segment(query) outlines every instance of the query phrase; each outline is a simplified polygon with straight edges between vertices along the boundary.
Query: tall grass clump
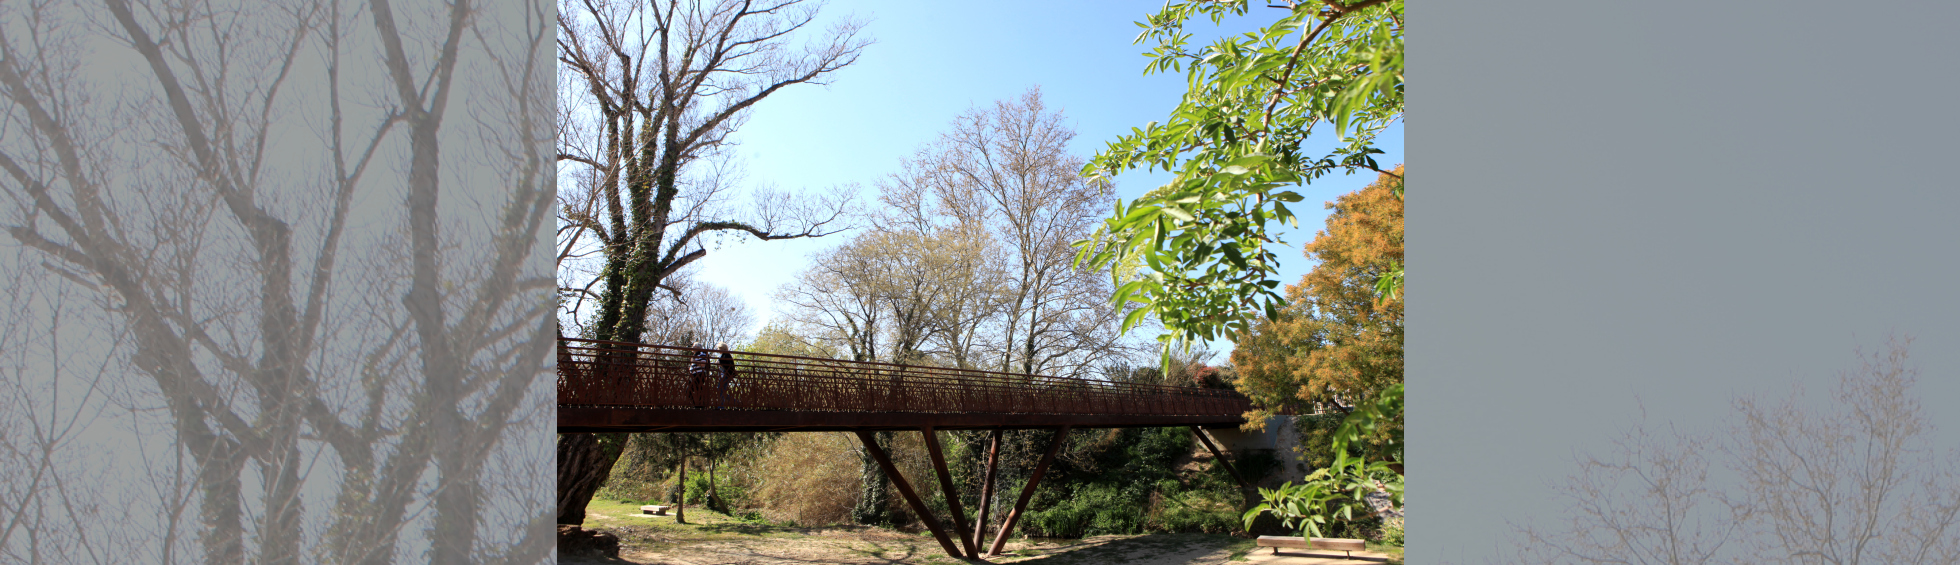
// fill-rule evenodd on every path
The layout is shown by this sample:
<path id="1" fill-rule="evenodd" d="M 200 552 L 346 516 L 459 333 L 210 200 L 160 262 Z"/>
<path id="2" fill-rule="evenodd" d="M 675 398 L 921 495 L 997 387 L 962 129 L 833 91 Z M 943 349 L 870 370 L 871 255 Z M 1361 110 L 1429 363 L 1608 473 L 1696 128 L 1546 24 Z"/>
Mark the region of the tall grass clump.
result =
<path id="1" fill-rule="evenodd" d="M 767 446 L 753 462 L 752 472 L 756 482 L 748 500 L 768 519 L 809 526 L 849 523 L 851 510 L 859 494 L 859 457 L 853 448 L 859 440 L 850 433 L 814 432 L 785 434 Z"/>

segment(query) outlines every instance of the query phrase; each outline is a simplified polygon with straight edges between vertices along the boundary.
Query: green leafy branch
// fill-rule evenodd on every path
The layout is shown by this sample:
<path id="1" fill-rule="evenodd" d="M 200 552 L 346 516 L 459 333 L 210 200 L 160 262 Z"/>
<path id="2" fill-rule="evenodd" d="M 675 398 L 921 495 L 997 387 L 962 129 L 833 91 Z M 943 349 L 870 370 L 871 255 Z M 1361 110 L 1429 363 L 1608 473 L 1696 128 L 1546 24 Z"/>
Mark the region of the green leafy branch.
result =
<path id="1" fill-rule="evenodd" d="M 1084 167 L 1083 174 L 1099 180 L 1138 168 L 1176 172 L 1174 180 L 1116 209 L 1091 238 L 1077 242 L 1077 264 L 1099 268 L 1136 263 L 1148 269 L 1119 279 L 1111 300 L 1118 305 L 1139 304 L 1122 322 L 1126 332 L 1154 314 L 1169 331 L 1158 339 L 1167 344 L 1216 339 L 1247 330 L 1257 315 L 1276 318 L 1285 301 L 1278 291 L 1277 257 L 1269 247 L 1283 242 L 1267 229 L 1274 221 L 1297 228 L 1297 217 L 1287 206 L 1304 198 L 1290 189 L 1333 172 L 1384 171 L 1375 160 L 1374 136 L 1402 116 L 1402 0 L 1331 1 L 1289 4 L 1286 16 L 1258 31 L 1224 38 L 1201 50 L 1192 51 L 1185 22 L 1206 15 L 1215 23 L 1248 12 L 1251 2 L 1174 2 L 1144 21 L 1137 42 L 1155 41 L 1145 73 L 1186 71 L 1190 88 L 1166 122 L 1149 124 L 1115 140 Z M 1332 123 L 1341 144 L 1318 158 L 1304 153 L 1301 146 L 1319 123 Z"/>
<path id="2" fill-rule="evenodd" d="M 1393 503 L 1399 506 L 1403 500 L 1403 481 L 1384 461 L 1364 462 L 1361 458 L 1349 456 L 1344 450 L 1337 452 L 1332 466 L 1316 470 L 1297 485 L 1289 482 L 1275 489 L 1259 489 L 1263 502 L 1244 513 L 1242 519 L 1246 528 L 1250 529 L 1261 514 L 1271 514 L 1280 519 L 1283 525 L 1305 537 L 1321 537 L 1326 527 L 1337 521 L 1353 521 L 1359 516 L 1365 518 L 1370 510 L 1364 498 L 1381 486 L 1386 488 Z"/>
<path id="3" fill-rule="evenodd" d="M 1387 491 L 1392 503 L 1399 506 L 1403 503 L 1404 484 L 1401 475 L 1393 471 L 1385 461 L 1366 462 L 1362 457 L 1349 455 L 1348 446 L 1400 417 L 1403 412 L 1403 385 L 1397 383 L 1369 401 L 1358 404 L 1344 419 L 1332 436 L 1334 462 L 1328 467 L 1316 470 L 1297 485 L 1289 482 L 1276 489 L 1259 489 L 1263 502 L 1244 513 L 1242 518 L 1248 530 L 1261 514 L 1271 514 L 1279 518 L 1286 527 L 1300 532 L 1302 536 L 1320 537 L 1324 528 L 1335 520 L 1354 521 L 1357 511 L 1368 512 L 1365 497 L 1379 488 Z"/>

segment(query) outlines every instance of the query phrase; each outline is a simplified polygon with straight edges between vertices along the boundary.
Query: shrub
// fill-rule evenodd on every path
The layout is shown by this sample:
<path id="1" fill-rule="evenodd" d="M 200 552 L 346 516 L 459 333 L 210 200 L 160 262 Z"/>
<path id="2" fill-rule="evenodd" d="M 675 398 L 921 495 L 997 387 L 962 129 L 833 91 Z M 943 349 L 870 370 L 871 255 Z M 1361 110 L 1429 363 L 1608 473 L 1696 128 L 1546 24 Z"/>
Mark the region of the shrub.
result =
<path id="1" fill-rule="evenodd" d="M 1386 521 L 1379 530 L 1379 536 L 1378 541 L 1384 544 L 1395 546 L 1405 546 L 1405 532 L 1399 520 Z"/>
<path id="2" fill-rule="evenodd" d="M 1239 514 L 1230 502 L 1199 492 L 1190 492 L 1165 495 L 1161 493 L 1154 495 L 1152 507 L 1145 521 L 1145 530 L 1170 533 L 1189 532 L 1212 533 L 1231 533 L 1239 530 Z"/>
<path id="3" fill-rule="evenodd" d="M 1138 533 L 1142 531 L 1145 509 L 1134 498 L 1124 496 L 1116 487 L 1106 484 L 1087 484 L 1077 488 L 1071 496 L 1044 510 L 1029 513 L 1024 522 L 1024 532 L 1029 536 L 1075 538 L 1098 535 Z"/>
<path id="4" fill-rule="evenodd" d="M 859 493 L 859 457 L 851 448 L 858 440 L 848 433 L 788 433 L 769 445 L 756 460 L 753 467 L 757 483 L 748 500 L 770 519 L 808 526 L 848 523 L 851 509 Z"/>
<path id="5" fill-rule="evenodd" d="M 730 507 L 741 506 L 747 499 L 745 489 L 731 477 L 717 472 L 714 478 L 715 486 L 714 492 L 718 495 L 724 505 Z M 709 489 L 709 474 L 702 470 L 689 470 L 685 492 L 685 498 L 688 504 L 707 505 Z M 728 508 L 717 508 L 714 510 L 727 512 Z"/>

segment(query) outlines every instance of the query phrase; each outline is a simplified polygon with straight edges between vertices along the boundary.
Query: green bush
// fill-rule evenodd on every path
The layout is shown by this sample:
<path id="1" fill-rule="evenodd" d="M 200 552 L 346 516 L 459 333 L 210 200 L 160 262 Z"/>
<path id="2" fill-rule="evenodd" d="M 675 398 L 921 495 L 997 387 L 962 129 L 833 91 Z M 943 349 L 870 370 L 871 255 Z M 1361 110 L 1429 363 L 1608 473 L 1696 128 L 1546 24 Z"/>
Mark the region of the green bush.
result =
<path id="1" fill-rule="evenodd" d="M 1384 544 L 1395 546 L 1405 546 L 1405 532 L 1402 526 L 1398 524 L 1385 523 L 1379 530 L 1379 537 L 1378 541 Z"/>
<path id="2" fill-rule="evenodd" d="M 1238 513 L 1229 502 L 1202 493 L 1191 493 L 1182 495 L 1161 495 L 1162 501 L 1146 519 L 1146 530 L 1154 532 L 1177 533 L 1188 532 L 1211 533 L 1233 533 L 1240 529 Z"/>
<path id="3" fill-rule="evenodd" d="M 721 498 L 724 508 L 714 508 L 724 512 L 731 507 L 743 507 L 747 498 L 746 489 L 726 475 L 715 476 L 715 493 Z M 704 472 L 689 472 L 684 496 L 687 503 L 706 505 L 709 491 L 709 475 Z"/>
<path id="4" fill-rule="evenodd" d="M 1330 537 L 1337 537 L 1381 541 L 1383 523 L 1379 518 L 1368 518 L 1360 520 L 1337 522 L 1326 530 Z"/>
<path id="5" fill-rule="evenodd" d="M 1024 522 L 1023 530 L 1028 536 L 1072 538 L 1099 535 L 1140 533 L 1143 527 L 1144 509 L 1134 498 L 1123 496 L 1116 487 L 1106 484 L 1086 484 L 1076 489 L 1073 495 L 1046 509 L 1029 513 Z"/>
<path id="6" fill-rule="evenodd" d="M 1191 473 L 1179 470 L 1198 447 L 1188 428 L 1134 428 L 1117 431 L 1076 433 L 1064 457 L 1058 457 L 1019 527 L 1029 536 L 1074 538 L 1097 535 L 1119 535 L 1165 532 L 1235 533 L 1243 530 L 1238 507 L 1243 500 L 1237 483 L 1221 466 L 1214 463 L 1201 472 Z M 1268 451 L 1242 451 L 1236 459 L 1239 471 L 1254 477 L 1263 476 L 1281 463 Z"/>

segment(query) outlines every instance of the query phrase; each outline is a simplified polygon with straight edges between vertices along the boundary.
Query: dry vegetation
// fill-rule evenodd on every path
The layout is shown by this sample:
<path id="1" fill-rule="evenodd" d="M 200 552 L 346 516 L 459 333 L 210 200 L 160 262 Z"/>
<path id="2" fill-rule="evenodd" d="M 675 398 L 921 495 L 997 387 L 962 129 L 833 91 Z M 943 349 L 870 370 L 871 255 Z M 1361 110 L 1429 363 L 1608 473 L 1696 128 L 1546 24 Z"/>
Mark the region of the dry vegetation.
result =
<path id="1" fill-rule="evenodd" d="M 729 457 L 719 474 L 722 492 L 739 511 L 748 511 L 770 521 L 802 526 L 822 526 L 851 523 L 850 511 L 860 497 L 859 452 L 862 448 L 853 434 L 838 432 L 788 433 Z M 593 502 L 629 500 L 637 504 L 652 502 L 671 503 L 676 479 L 672 471 L 632 462 L 638 454 L 630 449 Z M 920 435 L 900 433 L 893 438 L 892 455 L 894 463 L 922 496 L 937 497 L 936 483 L 918 483 L 934 475 Z M 893 497 L 890 510 L 906 524 L 916 521 L 902 498 Z M 704 480 L 699 468 L 699 460 L 690 472 L 690 482 Z M 688 512 L 694 512 L 695 504 L 690 504 Z"/>
<path id="2" fill-rule="evenodd" d="M 762 514 L 769 519 L 790 523 L 812 525 L 847 523 L 859 490 L 858 462 L 852 450 L 857 440 L 847 433 L 803 433 L 786 435 L 770 446 L 767 452 L 752 468 L 758 480 L 754 493 L 757 498 L 774 502 Z"/>

